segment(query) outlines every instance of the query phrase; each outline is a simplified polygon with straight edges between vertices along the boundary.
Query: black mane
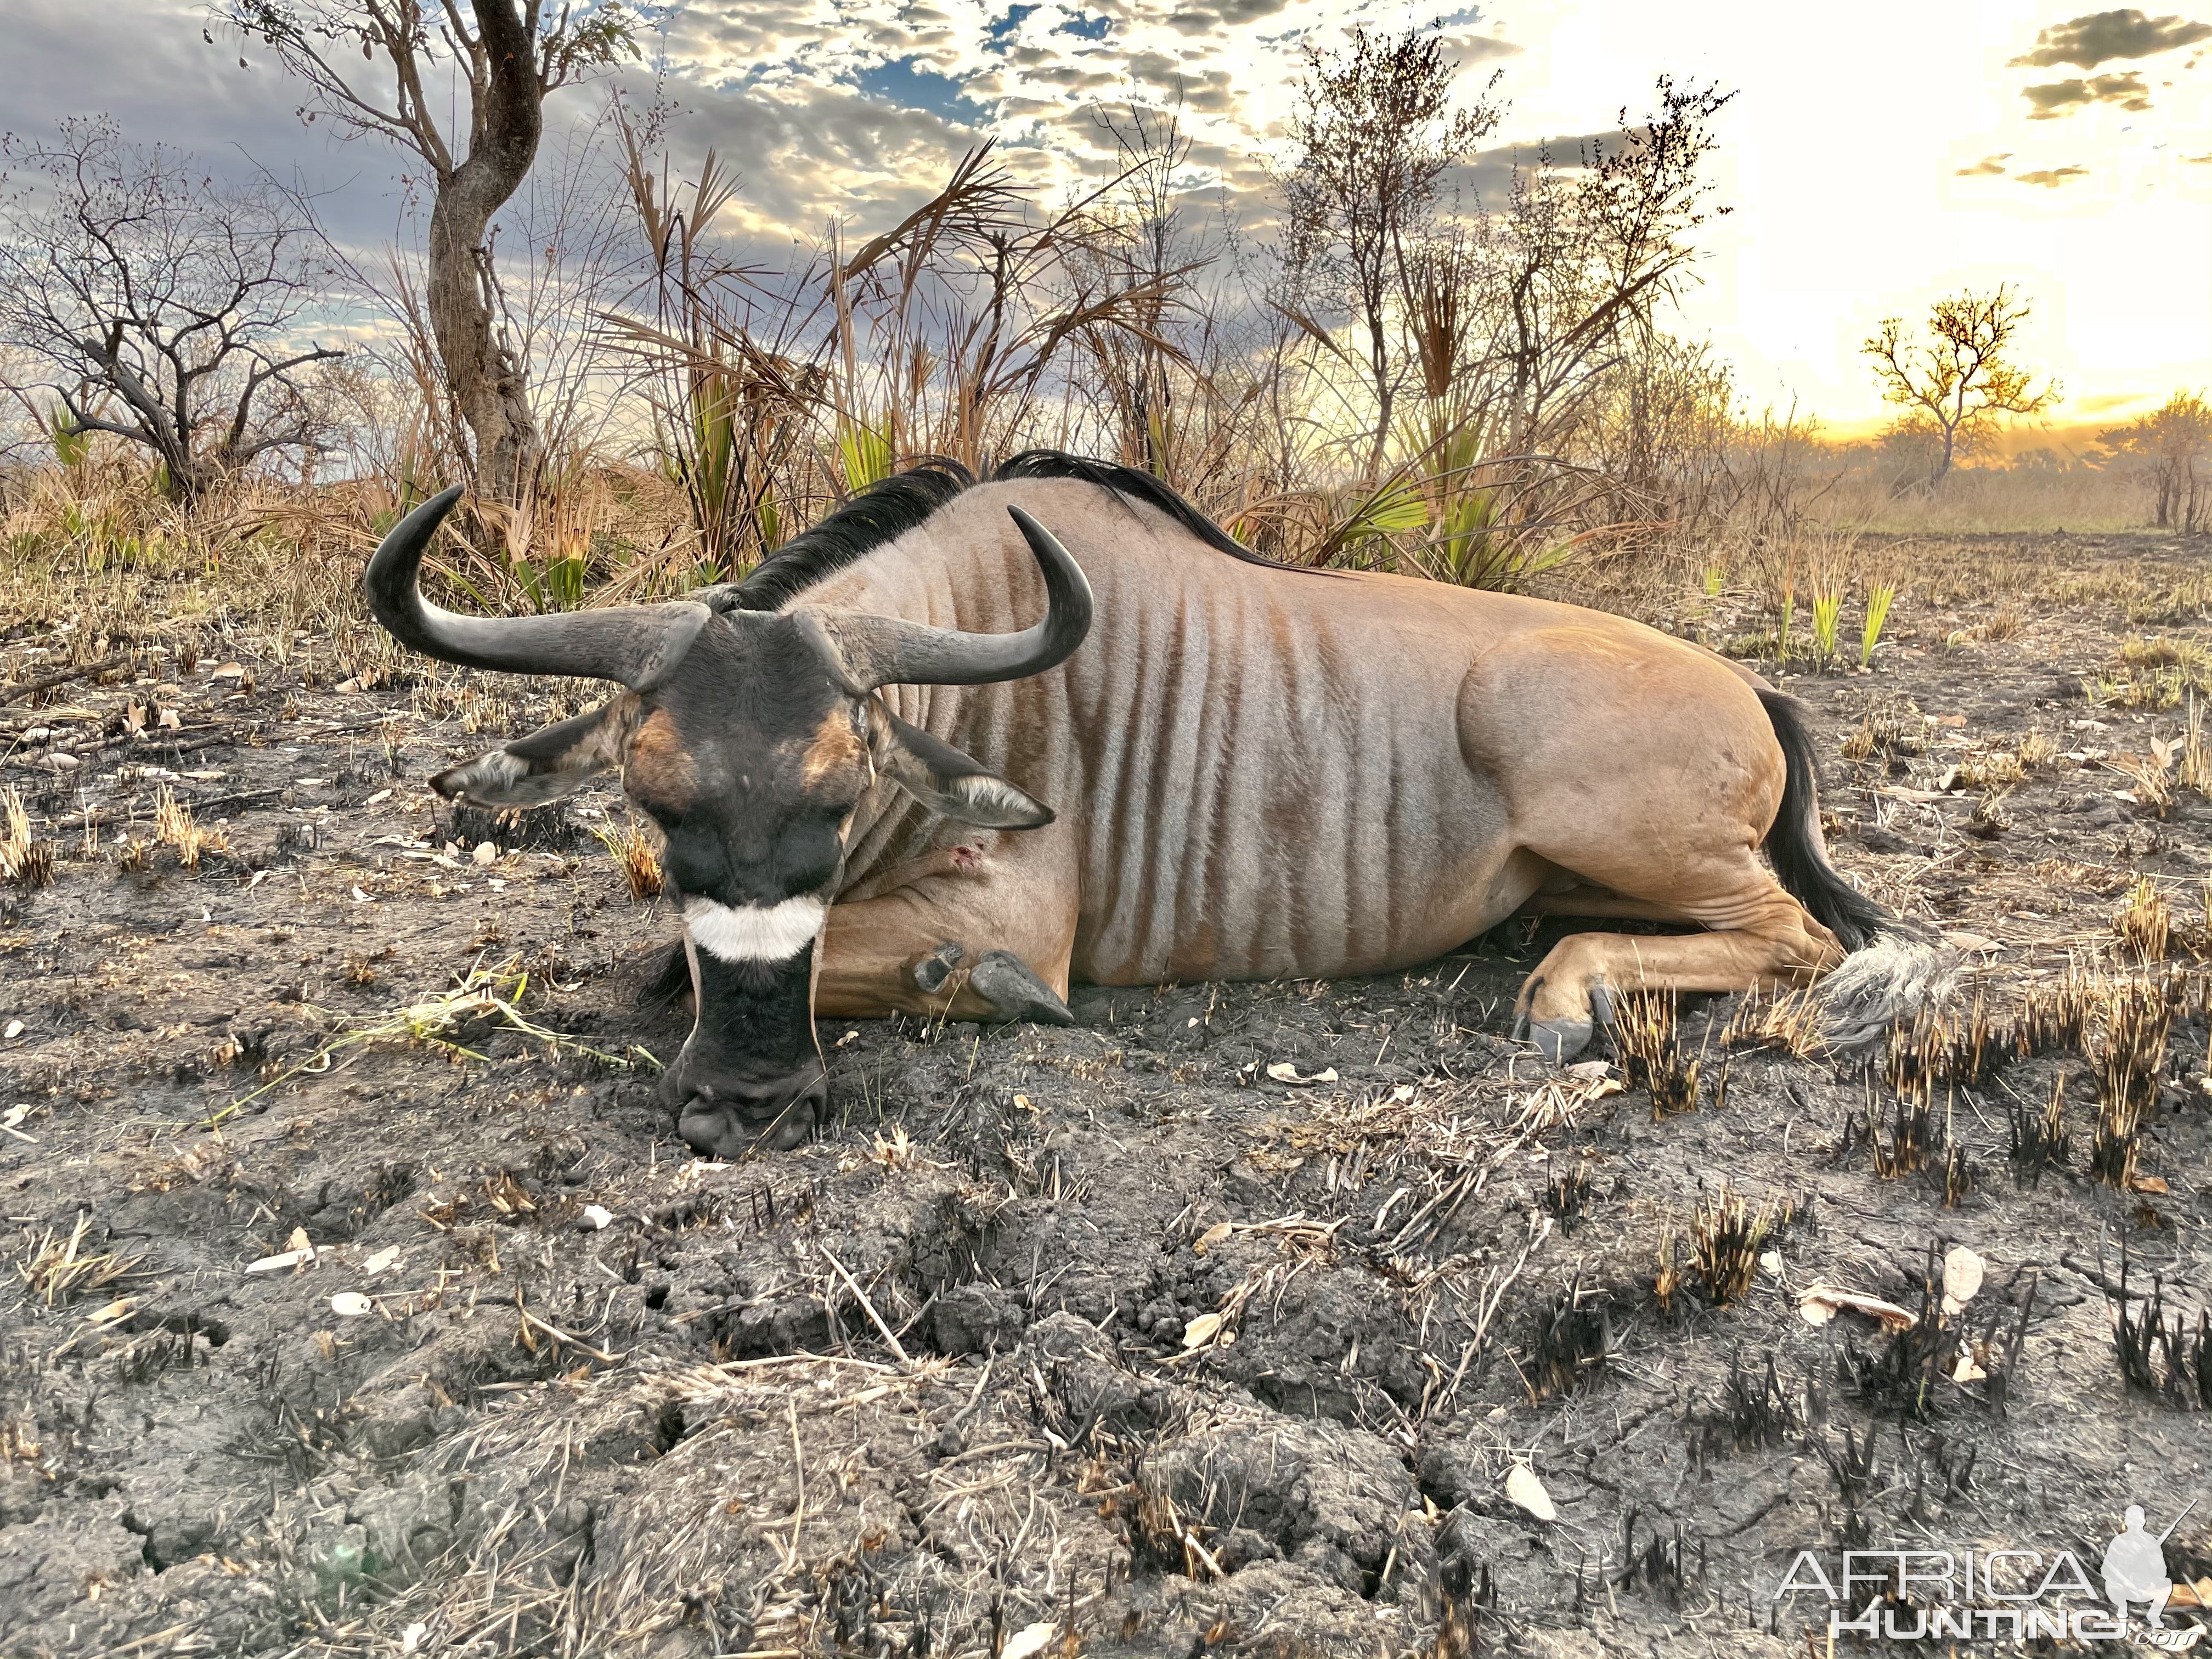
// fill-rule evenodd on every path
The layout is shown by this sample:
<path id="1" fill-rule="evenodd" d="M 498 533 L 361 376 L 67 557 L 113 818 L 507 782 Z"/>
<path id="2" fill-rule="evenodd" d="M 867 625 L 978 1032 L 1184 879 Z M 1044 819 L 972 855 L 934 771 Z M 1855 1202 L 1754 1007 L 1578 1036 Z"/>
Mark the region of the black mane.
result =
<path id="1" fill-rule="evenodd" d="M 978 481 L 964 466 L 948 459 L 930 459 L 870 487 L 763 561 L 742 582 L 690 595 L 722 610 L 774 611 L 834 574 L 921 525 Z M 1033 479 L 1075 479 L 1091 483 L 1123 499 L 1145 502 L 1166 514 L 1214 549 L 1249 564 L 1297 570 L 1248 550 L 1154 475 L 1127 466 L 1042 448 L 1016 453 L 991 471 L 988 483 Z"/>
<path id="2" fill-rule="evenodd" d="M 720 609 L 774 611 L 820 581 L 922 524 L 976 481 L 965 466 L 947 459 L 930 459 L 869 487 L 766 558 L 735 588 L 724 588 L 708 602 Z"/>
<path id="3" fill-rule="evenodd" d="M 1010 457 L 992 472 L 991 482 L 1072 478 L 1091 483 L 1120 496 L 1143 501 L 1166 514 L 1212 548 L 1248 563 L 1280 569 L 1305 569 L 1309 568 L 1284 565 L 1243 546 L 1155 475 L 1131 466 L 1084 458 L 1048 449 L 1031 449 Z"/>

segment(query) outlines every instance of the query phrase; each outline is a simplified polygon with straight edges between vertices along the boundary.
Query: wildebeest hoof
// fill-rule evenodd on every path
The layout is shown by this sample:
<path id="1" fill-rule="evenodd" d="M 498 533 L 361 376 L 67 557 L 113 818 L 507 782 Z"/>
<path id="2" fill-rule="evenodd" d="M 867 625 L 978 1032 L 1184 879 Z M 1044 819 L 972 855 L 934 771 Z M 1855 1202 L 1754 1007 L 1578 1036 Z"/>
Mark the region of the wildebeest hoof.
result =
<path id="1" fill-rule="evenodd" d="M 1547 1063 L 1559 1064 L 1572 1059 L 1588 1045 L 1593 1031 L 1593 1022 L 1588 1019 L 1554 1019 L 1533 1022 L 1528 1030 L 1528 1036 Z"/>
<path id="2" fill-rule="evenodd" d="M 1060 1025 L 1074 1024 L 1073 1016 L 1062 1000 L 1018 957 L 1006 951 L 994 951 L 984 955 L 970 972 L 968 987 L 989 1003 L 999 1015 L 1006 1019 Z"/>
<path id="3" fill-rule="evenodd" d="M 788 1079 L 758 1084 L 678 1085 L 677 1129 L 683 1140 L 702 1157 L 732 1162 L 754 1149 L 783 1151 L 798 1146 L 814 1132 L 827 1103 L 827 1078 L 818 1066 L 811 1066 Z"/>
<path id="4" fill-rule="evenodd" d="M 921 959 L 912 969 L 914 982 L 926 994 L 935 994 L 940 992 L 950 976 L 965 958 L 966 951 L 961 944 L 948 941 Z"/>
<path id="5" fill-rule="evenodd" d="M 1595 1029 L 1612 1032 L 1615 1026 L 1617 1015 L 1617 1000 L 1607 986 L 1601 982 L 1593 982 L 1589 988 L 1589 996 Z"/>

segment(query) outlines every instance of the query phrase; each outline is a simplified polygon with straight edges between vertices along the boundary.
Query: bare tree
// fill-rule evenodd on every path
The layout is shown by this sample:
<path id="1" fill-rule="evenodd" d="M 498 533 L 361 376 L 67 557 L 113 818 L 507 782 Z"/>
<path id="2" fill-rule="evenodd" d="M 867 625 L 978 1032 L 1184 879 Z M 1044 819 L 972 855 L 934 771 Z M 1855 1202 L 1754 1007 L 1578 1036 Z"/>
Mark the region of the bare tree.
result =
<path id="1" fill-rule="evenodd" d="M 1370 470 L 1378 469 L 1389 436 L 1403 365 L 1397 347 L 1400 319 L 1410 311 L 1416 252 L 1433 221 L 1443 173 L 1498 124 L 1500 109 L 1482 99 L 1456 110 L 1450 108 L 1452 72 L 1434 33 L 1417 31 L 1384 38 L 1355 27 L 1348 51 L 1333 57 L 1306 46 L 1307 70 L 1290 124 L 1297 154 L 1281 182 L 1287 213 L 1284 258 L 1294 290 L 1321 285 L 1349 302 L 1355 326 L 1364 336 L 1364 368 L 1375 406 Z M 1300 311 L 1300 319 L 1316 337 L 1326 337 Z"/>
<path id="2" fill-rule="evenodd" d="M 1508 204 L 1485 219 L 1480 277 L 1489 316 L 1482 370 L 1498 380 L 1508 414 L 1505 446 L 1516 453 L 1561 447 L 1606 375 L 1655 343 L 1656 319 L 1663 304 L 1678 297 L 1695 253 L 1692 234 L 1709 216 L 1702 165 L 1717 144 L 1710 123 L 1734 94 L 1679 85 L 1663 76 L 1656 85 L 1657 106 L 1641 125 L 1630 126 L 1624 109 L 1619 137 L 1562 167 L 1547 152 L 1535 167 L 1518 172 Z"/>
<path id="3" fill-rule="evenodd" d="M 1421 368 L 1417 416 L 1401 423 L 1410 453 L 1406 490 L 1380 497 L 1370 523 L 1410 517 L 1414 485 L 1430 506 L 1425 549 L 1397 534 L 1398 551 L 1431 573 L 1483 586 L 1516 586 L 1593 539 L 1632 534 L 1701 509 L 1715 481 L 1693 457 L 1727 417 L 1728 385 L 1700 351 L 1668 338 L 1661 323 L 1690 276 L 1696 229 L 1713 213 L 1701 168 L 1717 143 L 1710 125 L 1729 95 L 1659 77 L 1656 109 L 1635 126 L 1622 110 L 1620 131 L 1564 160 L 1540 146 L 1534 166 L 1516 167 L 1505 201 L 1444 218 L 1413 250 L 1406 324 Z"/>
<path id="4" fill-rule="evenodd" d="M 130 145 L 106 119 L 70 119 L 54 144 L 0 141 L 6 163 L 33 176 L 0 203 L 0 337 L 61 375 L 54 388 L 65 412 L 58 437 L 105 432 L 146 447 L 161 464 L 166 494 L 189 504 L 217 480 L 275 451 L 315 449 L 317 428 L 299 372 L 343 353 L 298 340 L 294 328 L 323 283 L 313 228 L 299 203 L 265 182 L 235 187 L 202 175 L 186 155 L 165 147 Z"/>
<path id="5" fill-rule="evenodd" d="M 2112 453 L 2137 461 L 2146 471 L 2155 498 L 2155 526 L 2193 533 L 2204 528 L 2212 514 L 2212 408 L 2203 397 L 2178 390 L 2160 409 L 2100 434 L 2100 445 Z"/>
<path id="6" fill-rule="evenodd" d="M 1887 401 L 1907 410 L 1901 424 L 1923 429 L 1934 440 L 1935 456 L 1929 483 L 1939 483 L 1951 469 L 1958 453 L 1993 428 L 1998 414 L 2029 415 L 2044 410 L 2059 396 L 2058 384 L 2050 381 L 2040 392 L 2031 390 L 2032 375 L 2008 360 L 2018 327 L 2032 309 L 2002 283 L 1993 293 L 1982 296 L 1970 291 L 1937 301 L 1930 309 L 1929 341 L 1923 345 L 1908 339 L 1901 319 L 1888 319 L 1863 346 Z"/>
<path id="7" fill-rule="evenodd" d="M 637 52 L 629 13 L 616 0 L 548 8 L 542 0 L 470 0 L 465 14 L 461 0 L 214 0 L 217 14 L 267 47 L 312 89 L 313 109 L 350 131 L 377 135 L 398 144 L 428 165 L 434 185 L 424 299 L 449 395 L 473 438 L 478 494 L 512 507 L 526 498 L 542 444 L 523 357 L 500 327 L 501 310 L 492 247 L 492 221 L 527 176 L 540 146 L 544 101 L 551 94 Z M 465 82 L 468 111 L 465 149 L 434 112 L 448 64 Z"/>

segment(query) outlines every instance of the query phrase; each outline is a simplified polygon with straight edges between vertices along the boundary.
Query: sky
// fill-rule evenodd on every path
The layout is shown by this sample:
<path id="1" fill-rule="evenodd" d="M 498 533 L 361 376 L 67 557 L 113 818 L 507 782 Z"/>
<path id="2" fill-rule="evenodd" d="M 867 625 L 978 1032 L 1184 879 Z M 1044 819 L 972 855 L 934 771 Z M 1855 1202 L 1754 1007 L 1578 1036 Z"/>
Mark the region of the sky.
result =
<path id="1" fill-rule="evenodd" d="M 817 240 L 834 222 L 860 237 L 896 221 L 985 135 L 1014 168 L 1054 194 L 1111 169 L 1111 149 L 1091 112 L 1099 103 L 1180 103 L 1194 146 L 1182 183 L 1204 210 L 1225 203 L 1264 234 L 1268 155 L 1279 153 L 1303 41 L 1333 49 L 1350 26 L 1438 27 L 1469 98 L 1497 72 L 1507 110 L 1480 181 L 1533 142 L 1603 131 L 1644 110 L 1661 72 L 1736 93 L 1717 122 L 1716 199 L 1734 210 L 1709 222 L 1680 325 L 1732 360 L 1748 404 L 1816 416 L 1840 435 L 1874 429 L 1885 413 L 1857 345 L 1887 316 L 1918 319 L 1940 294 L 2008 282 L 2033 304 L 2021 354 L 2066 388 L 2051 421 L 2062 432 L 2125 417 L 2180 389 L 2212 387 L 2212 0 L 2184 0 L 2195 9 L 2085 12 L 2071 3 L 1869 0 L 1846 9 L 1774 6 L 1770 0 L 1597 0 L 1457 8 L 1371 0 L 688 0 L 655 8 L 628 94 L 672 101 L 678 162 L 714 144 L 744 181 L 730 225 L 761 245 Z M 110 113 L 130 136 L 188 147 L 213 170 L 269 165 L 317 188 L 339 234 L 368 244 L 391 234 L 405 195 L 392 152 L 299 123 L 299 94 L 259 51 L 215 33 L 191 0 L 9 0 L 9 51 L 0 66 L 0 129 L 37 136 L 66 114 Z M 574 116 L 603 107 L 604 88 L 562 94 Z"/>

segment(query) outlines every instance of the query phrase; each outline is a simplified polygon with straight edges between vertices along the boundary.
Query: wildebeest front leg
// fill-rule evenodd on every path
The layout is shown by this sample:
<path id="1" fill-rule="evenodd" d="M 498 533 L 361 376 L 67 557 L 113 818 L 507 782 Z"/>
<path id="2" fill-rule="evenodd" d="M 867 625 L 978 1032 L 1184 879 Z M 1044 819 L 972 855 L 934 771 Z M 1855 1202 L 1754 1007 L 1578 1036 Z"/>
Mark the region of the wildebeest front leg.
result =
<path id="1" fill-rule="evenodd" d="M 869 1018 L 900 1012 L 964 1020 L 1070 1023 L 1066 1000 L 1076 919 L 1076 888 L 1063 855 L 1036 833 L 1018 836 L 986 832 L 863 890 L 869 896 L 841 901 L 830 910 L 816 991 L 817 1012 L 823 1017 Z"/>
<path id="2" fill-rule="evenodd" d="M 1017 954 L 1004 949 L 988 951 L 976 959 L 963 943 L 947 940 L 913 965 L 909 977 L 926 996 L 956 999 L 963 990 L 983 1000 L 988 1012 L 959 1018 L 996 1018 L 1048 1024 L 1073 1024 L 1073 1018 L 1061 994 L 1045 983 Z M 965 965 L 968 969 L 963 984 L 955 979 Z"/>

